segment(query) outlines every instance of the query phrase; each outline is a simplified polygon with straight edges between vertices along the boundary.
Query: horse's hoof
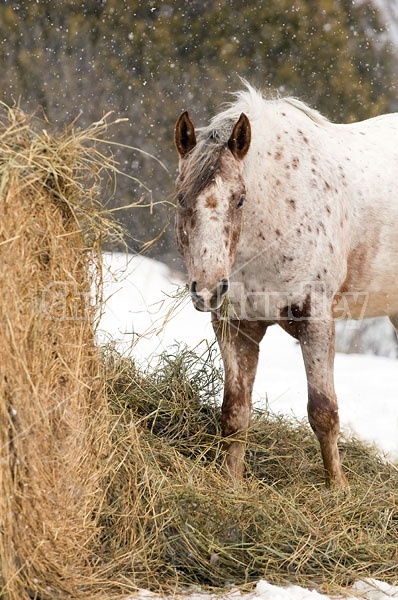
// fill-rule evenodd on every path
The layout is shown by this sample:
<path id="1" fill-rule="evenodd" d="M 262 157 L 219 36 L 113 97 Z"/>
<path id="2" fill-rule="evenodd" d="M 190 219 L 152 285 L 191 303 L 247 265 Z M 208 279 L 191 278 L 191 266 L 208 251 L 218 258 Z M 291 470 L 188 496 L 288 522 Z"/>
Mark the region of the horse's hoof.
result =
<path id="1" fill-rule="evenodd" d="M 332 490 L 340 490 L 338 489 L 344 490 L 344 489 L 348 490 L 349 486 L 348 480 L 346 479 L 345 475 L 341 472 L 335 476 L 327 479 L 326 482 L 327 487 Z"/>

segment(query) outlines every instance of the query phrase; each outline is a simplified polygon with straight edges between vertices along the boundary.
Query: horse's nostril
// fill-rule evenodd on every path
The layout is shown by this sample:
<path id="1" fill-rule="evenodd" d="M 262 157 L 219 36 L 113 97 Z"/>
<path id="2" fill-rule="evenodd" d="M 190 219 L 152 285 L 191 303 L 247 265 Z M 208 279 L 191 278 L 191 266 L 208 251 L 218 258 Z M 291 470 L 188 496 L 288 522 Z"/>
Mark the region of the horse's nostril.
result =
<path id="1" fill-rule="evenodd" d="M 192 295 L 196 296 L 197 286 L 197 285 L 196 281 L 192 281 L 190 288 L 190 291 Z"/>
<path id="2" fill-rule="evenodd" d="M 229 287 L 229 283 L 228 279 L 224 278 L 221 281 L 221 288 L 220 292 L 221 296 L 224 296 L 228 291 Z"/>

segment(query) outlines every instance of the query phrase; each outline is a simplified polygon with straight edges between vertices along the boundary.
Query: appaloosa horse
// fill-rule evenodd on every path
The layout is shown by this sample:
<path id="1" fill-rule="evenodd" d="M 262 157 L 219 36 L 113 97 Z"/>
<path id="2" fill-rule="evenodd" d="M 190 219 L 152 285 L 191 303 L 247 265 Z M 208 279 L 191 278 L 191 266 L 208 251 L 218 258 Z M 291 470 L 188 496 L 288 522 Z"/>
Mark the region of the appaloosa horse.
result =
<path id="1" fill-rule="evenodd" d="M 242 476 L 244 460 L 244 433 L 251 421 L 251 396 L 258 360 L 259 344 L 269 325 L 277 323 L 299 340 L 305 364 L 308 386 L 308 418 L 320 444 L 328 484 L 343 486 L 346 482 L 341 466 L 337 444 L 339 421 L 333 374 L 335 347 L 334 322 L 336 318 L 359 318 L 387 315 L 398 330 L 398 114 L 385 115 L 354 124 L 334 124 L 298 100 L 290 99 L 268 100 L 248 85 L 230 106 L 196 134 L 187 112 L 182 113 L 176 125 L 175 140 L 180 159 L 177 188 L 176 237 L 188 271 L 192 301 L 198 310 L 210 312 L 224 363 L 225 379 L 222 421 L 226 452 L 225 467 L 232 477 Z M 227 309 L 228 327 L 220 327 Z"/>

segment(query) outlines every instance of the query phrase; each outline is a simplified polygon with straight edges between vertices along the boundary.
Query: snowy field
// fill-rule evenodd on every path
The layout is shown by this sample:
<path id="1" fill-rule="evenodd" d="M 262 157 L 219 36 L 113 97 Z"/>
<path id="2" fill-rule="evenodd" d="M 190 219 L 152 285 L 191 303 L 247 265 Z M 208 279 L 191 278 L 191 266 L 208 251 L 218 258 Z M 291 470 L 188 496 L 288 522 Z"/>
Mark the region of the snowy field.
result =
<path id="1" fill-rule="evenodd" d="M 106 307 L 100 323 L 99 338 L 102 343 L 113 341 L 121 351 L 133 354 L 142 365 L 154 364 L 162 351 L 177 343 L 202 350 L 215 341 L 209 315 L 197 312 L 187 297 L 183 301 L 174 298 L 183 282 L 163 264 L 144 257 L 116 253 L 105 255 L 105 293 Z M 335 364 L 335 381 L 340 410 L 342 431 L 376 445 L 389 459 L 398 460 L 398 360 L 367 355 L 337 354 Z M 253 396 L 255 404 L 263 407 L 266 402 L 273 413 L 293 414 L 299 418 L 306 417 L 306 380 L 300 349 L 297 343 L 277 326 L 269 327 L 261 346 L 259 365 Z M 279 588 L 261 580 L 253 593 L 243 596 L 238 592 L 225 595 L 228 600 L 327 600 L 326 596 L 299 587 Z M 368 581 L 355 583 L 352 598 L 362 598 L 368 600 L 384 600 L 398 597 L 398 587 L 393 588 L 383 582 Z M 209 596 L 200 593 L 189 596 L 190 600 L 210 600 Z M 149 592 L 143 592 L 141 597 L 154 598 Z"/>

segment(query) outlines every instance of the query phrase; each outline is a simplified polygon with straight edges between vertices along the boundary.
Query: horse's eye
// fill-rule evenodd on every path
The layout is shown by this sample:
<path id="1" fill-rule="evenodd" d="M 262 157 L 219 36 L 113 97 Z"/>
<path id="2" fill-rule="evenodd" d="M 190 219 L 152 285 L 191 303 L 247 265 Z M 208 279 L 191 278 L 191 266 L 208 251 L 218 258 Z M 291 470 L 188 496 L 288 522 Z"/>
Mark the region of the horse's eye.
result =
<path id="1" fill-rule="evenodd" d="M 177 194 L 177 200 L 179 205 L 183 207 L 185 206 L 185 198 L 183 193 L 181 192 Z"/>
<path id="2" fill-rule="evenodd" d="M 245 195 L 243 193 L 239 198 L 239 199 L 237 203 L 237 208 L 241 208 L 243 205 L 245 199 Z"/>

